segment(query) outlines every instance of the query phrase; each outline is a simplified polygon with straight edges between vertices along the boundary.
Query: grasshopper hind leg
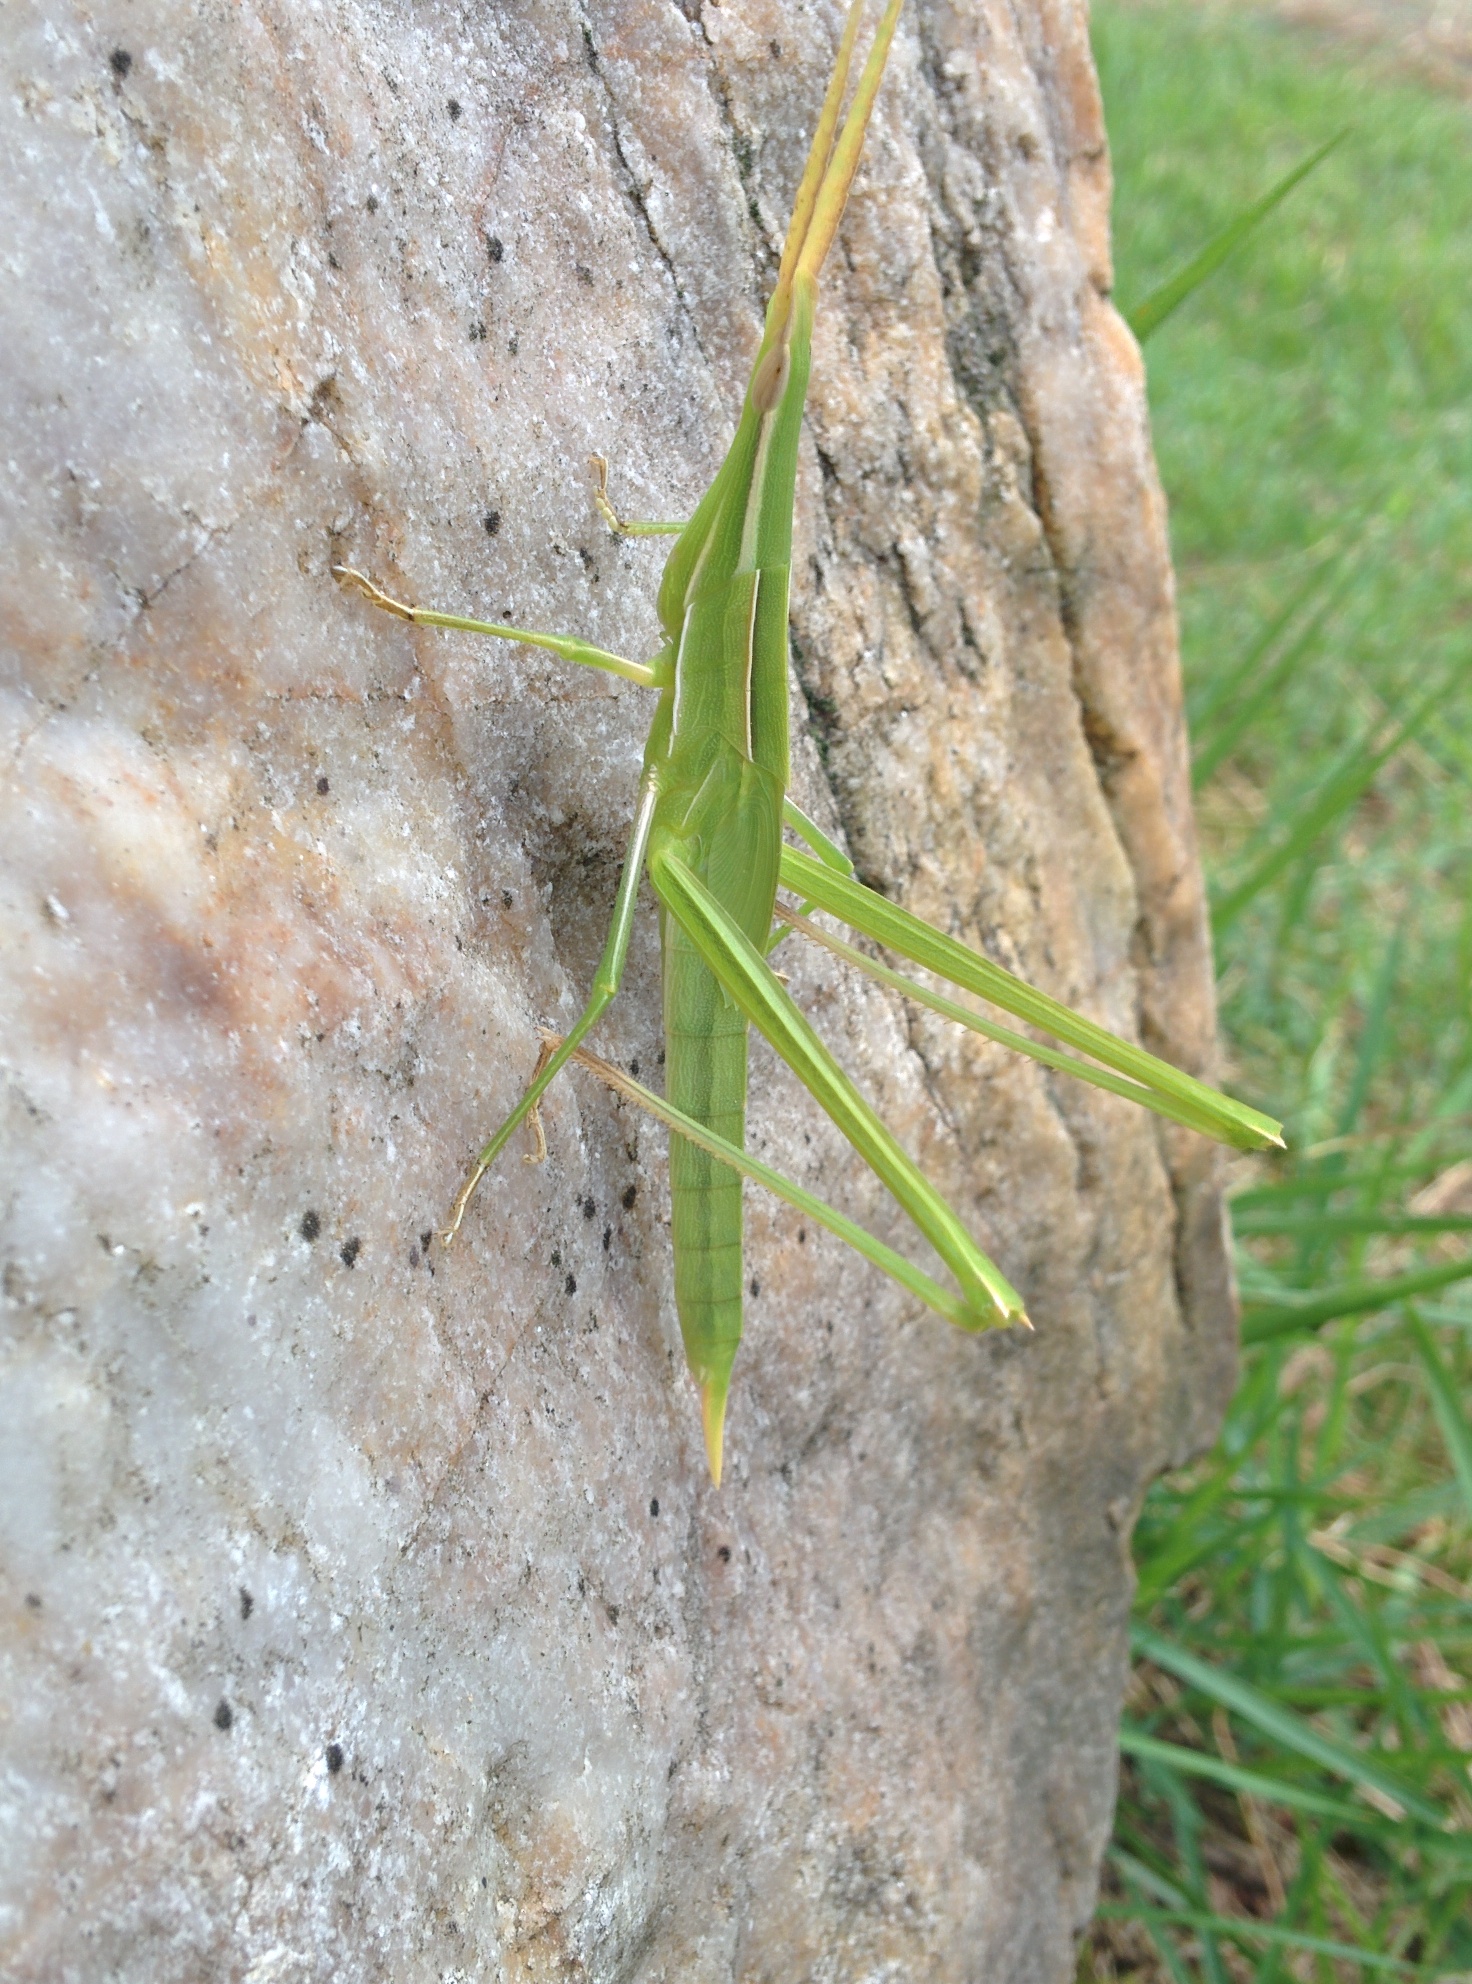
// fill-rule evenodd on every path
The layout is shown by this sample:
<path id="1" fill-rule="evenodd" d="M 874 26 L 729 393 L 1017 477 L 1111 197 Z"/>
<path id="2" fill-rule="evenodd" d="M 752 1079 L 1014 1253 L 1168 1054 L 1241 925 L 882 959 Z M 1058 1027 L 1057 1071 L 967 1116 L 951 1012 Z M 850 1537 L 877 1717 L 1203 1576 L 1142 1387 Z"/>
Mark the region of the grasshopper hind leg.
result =
<path id="1" fill-rule="evenodd" d="M 800 838 L 824 864 L 847 878 L 854 878 L 855 872 L 852 860 L 787 796 L 783 802 L 783 823 Z M 770 931 L 765 948 L 768 957 L 789 933 L 789 926 L 779 919 Z M 817 904 L 804 902 L 801 914 L 808 915 Z"/>
<path id="2" fill-rule="evenodd" d="M 648 775 L 641 783 L 639 803 L 618 887 L 609 931 L 586 1005 L 570 1032 L 554 1047 L 545 1041 L 534 1078 L 514 1109 L 477 1156 L 452 1205 L 448 1221 L 440 1236 L 445 1245 L 451 1242 L 480 1181 L 522 1123 L 531 1118 L 542 1152 L 546 1150 L 537 1113 L 541 1098 L 618 993 L 627 956 L 639 884 L 655 810 L 658 789 Z"/>

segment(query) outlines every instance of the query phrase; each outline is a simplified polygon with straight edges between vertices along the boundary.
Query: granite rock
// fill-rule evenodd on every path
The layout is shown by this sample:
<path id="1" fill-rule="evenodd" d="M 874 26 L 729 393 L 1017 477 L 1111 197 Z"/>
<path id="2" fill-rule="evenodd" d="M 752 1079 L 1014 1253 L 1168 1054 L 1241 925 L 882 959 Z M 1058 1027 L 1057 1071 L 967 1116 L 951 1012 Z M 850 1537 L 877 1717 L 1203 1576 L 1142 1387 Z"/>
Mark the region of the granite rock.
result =
<path id="1" fill-rule="evenodd" d="M 1037 1333 L 963 1339 L 783 1208 L 749 1194 L 750 1320 L 731 1401 L 726 1486 L 711 1490 L 672 1308 L 663 1135 L 575 1073 L 546 1109 L 547 1163 L 502 1162 L 448 1254 L 432 1237 L 469 1154 L 530 1074 L 538 1025 L 571 1018 L 596 960 L 629 823 L 648 695 L 540 654 L 405 627 L 339 592 L 329 568 L 344 557 L 415 600 L 652 651 L 659 544 L 612 541 L 591 508 L 588 456 L 611 457 L 615 500 L 636 514 L 684 513 L 730 433 L 837 20 L 813 0 L 528 0 L 526 5 L 17 0 L 5 16 L 3 893 L 5 1365 L 0 1383 L 0 1649 L 5 1663 L 0 1962 L 17 1984 L 479 1980 L 1064 1980 L 1091 1903 L 1113 1795 L 1135 1509 L 1150 1475 L 1207 1437 L 1231 1375 L 1232 1302 L 1211 1160 L 1189 1139 L 910 1012 L 822 956 L 789 949 L 794 992 L 1027 1298 Z M 920 0 L 902 27 L 819 320 L 794 565 L 796 796 L 848 842 L 866 878 L 1066 999 L 1200 1070 L 1213 1051 L 1212 991 L 1186 774 L 1170 569 L 1136 347 L 1109 302 L 1108 162 L 1082 7 L 1063 0 Z M 904 1223 L 769 1054 L 753 1054 L 753 1144 L 903 1246 Z M 647 897 L 603 1052 L 657 1069 L 657 934 Z"/>

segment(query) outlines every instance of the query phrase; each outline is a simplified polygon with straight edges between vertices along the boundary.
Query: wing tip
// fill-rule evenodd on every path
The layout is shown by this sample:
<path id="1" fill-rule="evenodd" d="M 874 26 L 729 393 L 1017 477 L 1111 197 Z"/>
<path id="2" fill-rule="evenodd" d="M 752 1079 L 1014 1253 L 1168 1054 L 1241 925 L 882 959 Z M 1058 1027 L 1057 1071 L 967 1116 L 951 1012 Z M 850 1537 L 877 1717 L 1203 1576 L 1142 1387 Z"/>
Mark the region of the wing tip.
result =
<path id="1" fill-rule="evenodd" d="M 700 1387 L 703 1430 L 707 1456 L 712 1482 L 716 1489 L 720 1489 L 723 1467 L 724 1420 L 726 1411 L 728 1386 L 726 1382 L 712 1378 L 705 1381 Z"/>

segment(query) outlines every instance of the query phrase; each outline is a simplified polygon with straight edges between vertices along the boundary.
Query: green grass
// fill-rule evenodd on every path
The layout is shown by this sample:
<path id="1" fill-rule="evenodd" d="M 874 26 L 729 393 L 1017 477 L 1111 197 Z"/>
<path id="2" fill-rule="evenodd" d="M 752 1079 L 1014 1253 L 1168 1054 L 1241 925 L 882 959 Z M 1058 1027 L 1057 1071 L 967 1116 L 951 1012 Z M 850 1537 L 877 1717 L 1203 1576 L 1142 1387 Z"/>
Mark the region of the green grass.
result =
<path id="1" fill-rule="evenodd" d="M 1233 1161 L 1233 1221 L 1244 1304 L 1243 1380 L 1214 1453 L 1151 1491 L 1138 1530 L 1137 1671 L 1125 1723 L 1120 1806 L 1102 1906 L 1080 1977 L 1196 1980 L 1472 1976 L 1472 893 L 1472 107 L 1396 78 L 1383 62 L 1245 10 L 1097 5 L 1093 28 L 1113 148 L 1118 298 L 1137 305 L 1301 159 L 1348 125 L 1349 134 L 1214 277 L 1157 329 L 1147 350 L 1156 445 L 1171 508 L 1203 840 L 1214 909 L 1224 1041 L 1237 1092 L 1288 1120 L 1288 1158 Z"/>

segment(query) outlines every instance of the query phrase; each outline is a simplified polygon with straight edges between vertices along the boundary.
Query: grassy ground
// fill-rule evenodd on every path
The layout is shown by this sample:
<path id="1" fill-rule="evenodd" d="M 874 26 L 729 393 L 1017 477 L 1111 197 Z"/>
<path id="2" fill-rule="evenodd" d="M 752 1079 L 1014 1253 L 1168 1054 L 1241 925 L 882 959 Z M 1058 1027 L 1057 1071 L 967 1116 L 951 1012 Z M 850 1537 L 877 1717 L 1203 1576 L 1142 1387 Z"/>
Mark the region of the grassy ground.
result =
<path id="1" fill-rule="evenodd" d="M 1121 1801 L 1100 1920 L 1079 1976 L 1102 1979 L 1472 1978 L 1472 1082 L 1472 106 L 1397 76 L 1374 56 L 1254 13 L 1104 0 L 1093 25 L 1115 160 L 1117 285 L 1127 311 L 1303 155 L 1347 125 L 1350 135 L 1225 269 L 1154 333 L 1147 348 L 1157 447 L 1171 505 L 1202 826 L 1216 920 L 1224 1035 L 1237 1092 L 1288 1119 L 1291 1155 L 1236 1168 L 1232 1198 L 1246 1337 L 1241 1387 L 1217 1451 L 1150 1494 L 1139 1530 L 1138 1670 L 1126 1720 Z"/>

